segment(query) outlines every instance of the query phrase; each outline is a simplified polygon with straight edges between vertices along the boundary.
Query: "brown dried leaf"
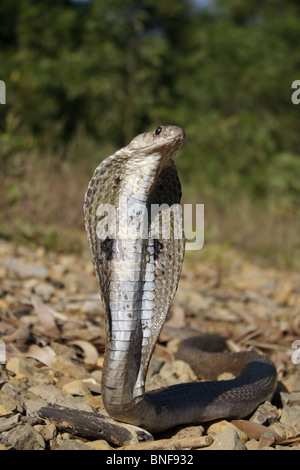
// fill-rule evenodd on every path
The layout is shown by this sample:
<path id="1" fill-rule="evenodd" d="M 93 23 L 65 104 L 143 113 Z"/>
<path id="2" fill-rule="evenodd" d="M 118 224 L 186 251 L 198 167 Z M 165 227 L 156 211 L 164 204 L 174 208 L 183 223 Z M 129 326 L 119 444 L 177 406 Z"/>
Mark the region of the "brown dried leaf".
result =
<path id="1" fill-rule="evenodd" d="M 98 352 L 94 345 L 87 341 L 81 340 L 74 340 L 69 343 L 70 345 L 74 345 L 79 347 L 83 351 L 84 355 L 84 362 L 88 364 L 96 364 L 97 361 L 99 356 Z"/>
<path id="2" fill-rule="evenodd" d="M 48 336 L 54 337 L 56 338 L 60 337 L 60 333 L 55 322 L 53 314 L 51 310 L 42 300 L 38 295 L 32 294 L 31 299 L 32 304 L 37 314 L 40 324 L 42 328 L 41 329 L 36 326 L 35 327 L 36 332 L 41 332 Z"/>
<path id="3" fill-rule="evenodd" d="M 56 357 L 56 354 L 50 346 L 40 347 L 36 345 L 31 345 L 26 355 L 27 357 L 31 357 L 35 359 L 48 366 L 51 366 L 55 357 Z"/>
<path id="4" fill-rule="evenodd" d="M 239 429 L 245 433 L 246 433 L 250 440 L 251 439 L 259 440 L 261 436 L 265 433 L 270 433 L 274 436 L 274 440 L 278 442 L 282 440 L 282 436 L 281 436 L 271 429 L 270 428 L 260 424 L 249 421 L 243 420 L 232 420 L 231 422 Z"/>

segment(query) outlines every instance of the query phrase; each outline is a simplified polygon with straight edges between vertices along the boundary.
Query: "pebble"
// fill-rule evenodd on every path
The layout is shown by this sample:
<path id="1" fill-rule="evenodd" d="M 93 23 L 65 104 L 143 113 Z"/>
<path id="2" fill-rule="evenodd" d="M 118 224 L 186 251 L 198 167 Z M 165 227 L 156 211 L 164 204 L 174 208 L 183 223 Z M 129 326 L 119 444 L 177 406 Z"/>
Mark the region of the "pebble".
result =
<path id="1" fill-rule="evenodd" d="M 26 423 L 26 424 L 21 426 L 17 426 L 8 432 L 2 433 L 1 442 L 4 445 L 9 449 L 24 450 L 44 450 L 46 446 L 43 438 L 41 434 L 37 431 L 30 424 Z"/>
<path id="2" fill-rule="evenodd" d="M 81 397 L 77 396 L 66 395 L 64 392 L 53 385 L 43 385 L 39 386 L 34 386 L 29 388 L 29 391 L 38 397 L 44 400 L 44 407 L 49 403 L 54 403 L 63 405 L 68 407 L 77 409 L 85 411 L 93 411 L 91 406 L 86 402 L 86 400 Z"/>
<path id="3" fill-rule="evenodd" d="M 251 417 L 251 421 L 252 421 L 259 424 L 266 425 L 264 424 L 269 425 L 278 421 L 279 419 L 279 414 L 278 409 L 274 406 L 268 401 L 267 401 L 260 405 Z"/>
<path id="4" fill-rule="evenodd" d="M 204 450 L 247 450 L 247 448 L 243 441 L 241 440 L 237 431 L 233 430 L 224 431 L 219 433 L 214 436 L 214 442 L 208 447 L 204 448 Z"/>
<path id="5" fill-rule="evenodd" d="M 96 450 L 93 446 L 86 443 L 77 439 L 69 439 L 71 440 L 60 441 L 56 441 L 60 443 L 59 444 L 57 448 L 54 450 L 69 450 L 67 451 L 74 450 L 81 450 L 85 451 L 90 450 Z"/>
<path id="6" fill-rule="evenodd" d="M 92 447 L 96 450 L 114 450 L 114 448 L 109 445 L 107 441 L 100 439 L 102 440 L 89 441 L 87 444 Z"/>
<path id="7" fill-rule="evenodd" d="M 221 420 L 214 423 L 209 426 L 206 430 L 207 433 L 212 435 L 215 436 L 221 433 L 231 432 L 234 431 L 242 441 L 243 442 L 245 443 L 248 439 L 247 435 L 233 424 L 230 422 L 225 420 Z"/>
<path id="8" fill-rule="evenodd" d="M 295 405 L 297 406 L 289 407 L 291 406 L 284 407 L 281 411 L 280 423 L 284 425 L 287 439 L 288 438 L 295 437 L 299 435 L 300 433 L 300 405 Z"/>
<path id="9" fill-rule="evenodd" d="M 29 264 L 18 259 L 19 258 L 7 258 L 3 264 L 6 269 L 11 272 L 15 274 L 22 279 L 32 278 L 45 279 L 49 276 L 49 271 L 45 266 L 34 264 Z"/>
<path id="10" fill-rule="evenodd" d="M 292 405 L 292 406 L 296 405 L 300 405 L 300 391 L 296 391 L 298 392 L 289 392 L 291 393 L 281 392 L 280 395 L 281 399 L 284 406 Z"/>
<path id="11" fill-rule="evenodd" d="M 79 380 L 75 380 L 65 384 L 62 388 L 62 389 L 64 393 L 76 396 L 90 397 L 92 395 L 91 394 L 87 385 L 81 381 Z"/>
<path id="12" fill-rule="evenodd" d="M 50 301 L 50 300 L 55 293 L 55 289 L 54 286 L 49 283 L 47 283 L 43 282 L 45 283 L 40 283 L 35 286 L 33 290 L 34 290 L 35 294 L 39 295 L 44 301 Z"/>
<path id="13" fill-rule="evenodd" d="M 55 425 L 51 423 L 47 424 L 45 424 L 43 425 L 39 424 L 34 426 L 34 429 L 39 432 L 45 440 L 45 441 L 49 441 L 56 437 L 57 433 L 57 429 Z"/>

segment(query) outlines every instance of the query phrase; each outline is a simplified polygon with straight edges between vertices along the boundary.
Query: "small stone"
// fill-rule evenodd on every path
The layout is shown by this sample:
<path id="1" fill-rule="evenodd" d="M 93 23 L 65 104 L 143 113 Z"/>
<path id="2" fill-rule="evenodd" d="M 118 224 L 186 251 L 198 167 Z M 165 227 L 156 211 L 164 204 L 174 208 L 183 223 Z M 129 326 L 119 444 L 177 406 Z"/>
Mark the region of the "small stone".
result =
<path id="1" fill-rule="evenodd" d="M 42 407 L 47 406 L 47 401 L 44 400 L 40 398 L 35 398 L 37 399 L 29 399 L 25 401 L 24 406 L 24 407 L 26 411 L 26 416 L 33 417 L 37 417 L 38 415 L 39 409 Z"/>
<path id="2" fill-rule="evenodd" d="M 277 434 L 283 438 L 287 438 L 286 432 L 285 430 L 285 426 L 279 422 L 274 422 L 276 423 L 273 423 L 269 426 L 270 430 L 275 432 Z"/>
<path id="3" fill-rule="evenodd" d="M 99 450 L 114 450 L 113 447 L 111 447 L 107 441 L 103 440 L 99 439 L 101 440 L 98 440 L 87 442 L 88 445 L 93 447 L 94 449 Z"/>
<path id="4" fill-rule="evenodd" d="M 204 433 L 204 427 L 201 425 L 196 425 L 192 426 L 187 426 L 181 429 L 177 432 L 174 434 L 172 434 L 172 438 L 180 439 L 187 438 L 196 438 L 203 435 Z"/>
<path id="5" fill-rule="evenodd" d="M 300 405 L 300 391 L 297 391 L 293 392 L 289 392 L 291 393 L 285 392 L 281 392 L 280 395 L 282 402 L 283 406 Z"/>
<path id="6" fill-rule="evenodd" d="M 100 370 L 94 370 L 96 371 L 92 371 L 90 375 L 95 379 L 98 384 L 101 384 L 102 380 L 102 371 Z"/>
<path id="7" fill-rule="evenodd" d="M 36 370 L 31 366 L 30 367 L 29 362 L 22 358 L 17 357 L 13 357 L 7 360 L 6 369 L 12 372 L 18 376 L 23 376 L 27 378 L 29 378 L 33 375 Z"/>
<path id="8" fill-rule="evenodd" d="M 95 316 L 102 315 L 104 312 L 103 307 L 101 303 L 99 298 L 98 298 L 94 300 L 88 300 L 84 302 L 82 306 L 82 311 L 85 313 L 89 313 L 87 314 Z"/>
<path id="9" fill-rule="evenodd" d="M 89 443 L 84 443 L 84 442 L 77 439 L 71 439 L 67 440 L 58 440 L 59 446 L 54 450 L 95 450 L 95 448 Z"/>
<path id="10" fill-rule="evenodd" d="M 257 450 L 259 445 L 259 442 L 257 440 L 253 439 L 250 440 L 245 443 L 247 450 Z"/>
<path id="11" fill-rule="evenodd" d="M 197 378 L 190 366 L 182 360 L 176 360 L 172 363 L 165 363 L 161 368 L 159 374 L 155 374 L 146 381 L 146 386 L 147 390 L 151 390 L 162 387 L 173 385 L 175 384 L 191 382 L 197 380 Z"/>
<path id="12" fill-rule="evenodd" d="M 295 392 L 300 390 L 300 376 L 299 372 L 292 374 L 287 376 L 287 377 L 282 378 L 282 380 L 281 381 L 285 388 L 288 392 Z M 284 393 L 286 392 L 281 392 Z"/>
<path id="13" fill-rule="evenodd" d="M 8 414 L 11 413 L 11 410 L 2 405 L 0 405 L 0 416 L 3 416 Z"/>
<path id="14" fill-rule="evenodd" d="M 250 421 L 252 421 L 259 424 L 266 425 L 276 422 L 279 420 L 279 414 L 277 408 L 274 406 L 268 401 L 267 401 L 260 405 L 255 412 L 251 417 Z"/>
<path id="15" fill-rule="evenodd" d="M 45 266 L 34 264 L 28 264 L 21 261 L 17 258 L 7 258 L 3 264 L 7 270 L 12 272 L 22 279 L 31 278 L 36 278 L 43 279 L 47 278 L 49 274 L 48 270 Z"/>
<path id="16" fill-rule="evenodd" d="M 91 394 L 89 390 L 87 385 L 80 380 L 74 380 L 63 385 L 62 389 L 64 393 L 77 396 L 83 396 L 87 397 L 91 396 Z"/>
<path id="17" fill-rule="evenodd" d="M 40 424 L 34 426 L 34 430 L 35 428 L 42 436 L 46 441 L 50 441 L 52 439 L 56 436 L 57 432 L 56 426 L 52 423 L 48 424 L 42 425 L 38 425 Z"/>
<path id="18" fill-rule="evenodd" d="M 9 448 L 13 448 L 17 450 L 45 450 L 45 442 L 42 436 L 28 423 L 24 425 L 20 425 L 7 432 L 2 434 L 2 443 Z"/>
<path id="19" fill-rule="evenodd" d="M 23 410 L 22 406 L 11 396 L 1 391 L 0 390 L 0 394 L 1 412 L 2 410 L 1 415 L 3 415 L 11 413 L 17 411 L 22 412 Z"/>
<path id="20" fill-rule="evenodd" d="M 247 448 L 243 442 L 239 437 L 238 433 L 233 430 L 228 431 L 222 432 L 214 436 L 214 440 L 213 444 L 203 450 L 247 450 Z"/>
<path id="21" fill-rule="evenodd" d="M 91 396 L 91 397 L 87 399 L 88 404 L 92 406 L 96 411 L 102 411 L 104 407 L 103 400 L 101 395 L 96 395 L 98 396 Z"/>
<path id="22" fill-rule="evenodd" d="M 88 374 L 83 367 L 81 367 L 73 362 L 72 361 L 71 359 L 68 359 L 61 356 L 57 356 L 51 365 L 51 368 L 56 371 L 61 373 L 63 375 L 76 379 L 83 379 L 88 377 Z"/>
<path id="23" fill-rule="evenodd" d="M 213 434 L 214 437 L 222 432 L 233 431 L 237 433 L 239 437 L 244 443 L 247 442 L 248 438 L 247 434 L 236 427 L 235 425 L 228 421 L 224 420 L 220 421 L 219 421 L 212 424 L 208 427 L 207 432 L 209 434 Z"/>
<path id="24" fill-rule="evenodd" d="M 287 437 L 295 437 L 300 434 L 300 406 L 296 405 L 292 407 L 288 406 L 284 407 L 281 412 L 280 423 L 284 424 L 285 428 L 285 430 L 288 435 Z"/>
<path id="25" fill-rule="evenodd" d="M 55 292 L 55 289 L 52 284 L 48 283 L 44 282 L 46 283 L 41 283 L 36 286 L 35 286 L 34 290 L 35 294 L 39 295 L 44 301 L 48 301 L 51 299 Z"/>

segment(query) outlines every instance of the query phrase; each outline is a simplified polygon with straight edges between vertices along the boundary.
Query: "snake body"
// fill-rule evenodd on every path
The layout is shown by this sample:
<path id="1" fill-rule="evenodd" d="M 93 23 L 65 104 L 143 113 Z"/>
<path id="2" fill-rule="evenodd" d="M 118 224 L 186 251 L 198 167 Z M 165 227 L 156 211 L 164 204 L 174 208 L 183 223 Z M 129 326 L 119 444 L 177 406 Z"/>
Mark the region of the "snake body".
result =
<path id="1" fill-rule="evenodd" d="M 239 376 L 231 380 L 181 384 L 145 393 L 145 380 L 152 353 L 177 289 L 184 255 L 184 242 L 182 218 L 178 208 L 181 197 L 181 187 L 173 157 L 183 144 L 184 132 L 179 126 L 159 126 L 153 131 L 138 135 L 129 144 L 106 159 L 97 167 L 87 189 L 84 206 L 85 221 L 96 275 L 106 310 L 106 344 L 103 370 L 102 391 L 104 405 L 109 415 L 114 419 L 136 425 L 155 433 L 184 423 L 199 423 L 222 417 L 240 418 L 248 415 L 261 403 L 272 396 L 276 383 L 276 371 L 274 366 L 267 358 L 252 351 L 232 354 L 217 353 L 215 364 L 209 364 L 213 370 L 217 363 L 234 364 Z M 169 221 L 169 230 L 164 234 L 164 221 Z M 211 356 L 207 356 L 208 362 L 214 361 Z M 152 207 L 160 209 L 151 213 Z"/>

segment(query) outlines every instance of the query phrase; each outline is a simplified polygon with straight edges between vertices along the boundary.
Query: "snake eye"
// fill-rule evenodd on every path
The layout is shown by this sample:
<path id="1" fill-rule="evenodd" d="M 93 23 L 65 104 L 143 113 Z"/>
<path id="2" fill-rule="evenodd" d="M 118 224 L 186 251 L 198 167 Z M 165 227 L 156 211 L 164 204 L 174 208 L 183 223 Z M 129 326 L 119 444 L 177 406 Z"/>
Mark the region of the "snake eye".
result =
<path id="1" fill-rule="evenodd" d="M 155 131 L 155 135 L 159 135 L 161 133 L 162 129 L 162 127 L 158 126 Z"/>

